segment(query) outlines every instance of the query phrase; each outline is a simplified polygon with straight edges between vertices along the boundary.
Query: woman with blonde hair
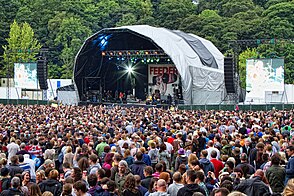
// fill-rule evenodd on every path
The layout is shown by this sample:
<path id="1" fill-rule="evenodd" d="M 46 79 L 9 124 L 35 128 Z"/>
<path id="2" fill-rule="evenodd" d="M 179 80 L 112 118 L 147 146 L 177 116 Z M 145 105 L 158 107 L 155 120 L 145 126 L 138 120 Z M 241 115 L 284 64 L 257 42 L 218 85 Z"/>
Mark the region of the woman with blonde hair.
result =
<path id="1" fill-rule="evenodd" d="M 293 178 L 291 179 L 290 179 L 285 187 L 283 192 L 282 195 L 285 196 L 293 196 L 294 194 L 294 178 Z"/>
<path id="2" fill-rule="evenodd" d="M 41 192 L 44 193 L 45 191 L 49 191 L 53 193 L 55 194 L 53 195 L 60 195 L 62 192 L 62 184 L 58 181 L 57 181 L 59 174 L 57 170 L 56 169 L 52 169 L 49 174 L 49 178 L 46 180 L 42 181 L 39 185 Z"/>
<path id="3" fill-rule="evenodd" d="M 188 158 L 188 165 L 190 169 L 191 167 L 191 162 L 195 160 L 198 161 L 198 156 L 197 158 L 196 154 L 193 154 L 193 153 L 189 155 Z"/>
<path id="4" fill-rule="evenodd" d="M 67 146 L 66 150 L 66 154 L 64 156 L 63 163 L 68 162 L 72 168 L 73 164 L 74 154 L 72 152 L 72 147 L 71 146 Z"/>
<path id="5" fill-rule="evenodd" d="M 46 180 L 45 173 L 45 171 L 44 170 L 40 170 L 36 172 L 36 183 L 38 184 L 42 182 L 44 180 Z"/>

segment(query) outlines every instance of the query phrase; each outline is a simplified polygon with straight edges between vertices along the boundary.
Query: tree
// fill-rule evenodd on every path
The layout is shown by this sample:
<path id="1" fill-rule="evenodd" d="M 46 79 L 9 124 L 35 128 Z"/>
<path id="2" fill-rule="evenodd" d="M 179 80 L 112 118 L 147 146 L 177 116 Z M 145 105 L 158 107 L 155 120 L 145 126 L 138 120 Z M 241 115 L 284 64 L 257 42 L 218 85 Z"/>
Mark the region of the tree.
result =
<path id="1" fill-rule="evenodd" d="M 7 45 L 7 43 L 6 39 L 9 35 L 10 26 L 13 21 L 18 10 L 20 5 L 18 0 L 9 0 L 11 1 L 4 0 L 0 0 L 0 36 L 0 70 L 3 69 L 3 52 L 4 54 L 3 46 L 6 45 Z"/>
<path id="2" fill-rule="evenodd" d="M 61 49 L 62 48 L 60 56 L 61 63 L 62 67 L 61 72 L 62 73 L 61 78 L 70 78 L 72 77 L 74 61 L 75 56 L 86 38 L 91 34 L 91 30 L 82 24 L 80 18 L 76 17 L 71 17 L 67 18 L 64 18 L 61 23 L 59 28 L 54 31 L 58 31 L 57 36 L 54 41 L 56 45 L 60 45 Z"/>
<path id="3" fill-rule="evenodd" d="M 268 33 L 271 37 L 280 38 L 292 39 L 294 36 L 294 15 L 289 13 L 294 13 L 294 6 L 293 1 L 291 2 L 279 3 L 271 6 L 266 10 L 265 10 L 263 14 L 264 18 L 269 22 L 266 23 L 267 25 L 266 29 L 268 30 Z"/>
<path id="4" fill-rule="evenodd" d="M 154 18 L 156 19 L 157 23 L 158 26 L 162 26 L 171 29 L 179 29 L 180 26 L 183 22 L 183 20 L 191 15 L 196 13 L 196 7 L 192 2 L 191 0 L 162 0 L 159 5 L 158 10 L 158 11 L 154 13 Z"/>
<path id="5" fill-rule="evenodd" d="M 38 42 L 36 38 L 34 38 L 34 32 L 33 30 L 28 23 L 26 23 L 19 25 L 15 20 L 10 27 L 9 38 L 6 39 L 8 44 L 4 46 L 3 45 L 4 53 L 3 57 L 4 59 L 4 70 L 1 71 L 8 71 L 6 72 L 12 76 L 13 74 L 13 67 L 14 63 L 21 62 L 32 62 L 36 61 L 36 56 L 38 53 L 41 46 Z"/>
<path id="6" fill-rule="evenodd" d="M 249 11 L 250 10 L 254 10 L 256 8 L 252 1 L 253 0 L 228 0 L 230 1 L 225 1 L 227 2 L 223 4 L 220 9 L 220 15 L 227 17 L 231 17 L 238 13 L 243 12 Z"/>

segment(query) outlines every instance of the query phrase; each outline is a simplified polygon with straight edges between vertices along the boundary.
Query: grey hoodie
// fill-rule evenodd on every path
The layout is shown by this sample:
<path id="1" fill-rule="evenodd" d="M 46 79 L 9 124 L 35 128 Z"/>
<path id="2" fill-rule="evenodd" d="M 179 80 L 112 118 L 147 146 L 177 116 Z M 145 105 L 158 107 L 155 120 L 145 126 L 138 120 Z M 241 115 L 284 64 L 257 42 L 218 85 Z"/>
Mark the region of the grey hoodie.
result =
<path id="1" fill-rule="evenodd" d="M 183 187 L 185 186 L 182 184 L 180 184 L 175 182 L 169 186 L 167 192 L 169 194 L 171 195 L 169 196 L 177 196 L 178 190 Z"/>

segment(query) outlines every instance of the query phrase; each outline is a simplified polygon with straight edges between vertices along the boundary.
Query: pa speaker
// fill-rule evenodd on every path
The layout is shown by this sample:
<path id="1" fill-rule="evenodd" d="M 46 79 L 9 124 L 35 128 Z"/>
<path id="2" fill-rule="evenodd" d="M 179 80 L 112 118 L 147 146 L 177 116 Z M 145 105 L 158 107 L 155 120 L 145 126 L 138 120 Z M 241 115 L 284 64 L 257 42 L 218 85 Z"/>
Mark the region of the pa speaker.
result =
<path id="1" fill-rule="evenodd" d="M 48 88 L 47 78 L 48 72 L 47 61 L 43 59 L 39 59 L 37 62 L 37 75 L 39 83 L 40 89 L 45 90 L 49 89 Z"/>
<path id="2" fill-rule="evenodd" d="M 234 62 L 232 57 L 225 57 L 224 62 L 224 72 L 225 86 L 228 94 L 229 93 L 235 93 L 234 75 Z"/>

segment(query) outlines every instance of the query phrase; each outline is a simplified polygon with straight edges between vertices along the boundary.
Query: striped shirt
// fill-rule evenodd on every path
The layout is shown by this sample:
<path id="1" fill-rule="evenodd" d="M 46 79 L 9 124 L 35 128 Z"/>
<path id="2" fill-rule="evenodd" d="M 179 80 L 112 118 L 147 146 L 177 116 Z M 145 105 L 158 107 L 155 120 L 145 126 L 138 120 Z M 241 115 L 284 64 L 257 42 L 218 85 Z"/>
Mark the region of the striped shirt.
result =
<path id="1" fill-rule="evenodd" d="M 30 154 L 35 156 L 38 157 L 42 157 L 43 153 L 41 148 L 38 146 L 34 146 L 36 145 L 32 146 L 31 146 L 29 150 L 29 152 Z"/>
<path id="2" fill-rule="evenodd" d="M 31 167 L 29 163 L 20 163 L 18 166 L 22 168 L 24 172 L 25 171 L 30 171 L 31 169 Z"/>

